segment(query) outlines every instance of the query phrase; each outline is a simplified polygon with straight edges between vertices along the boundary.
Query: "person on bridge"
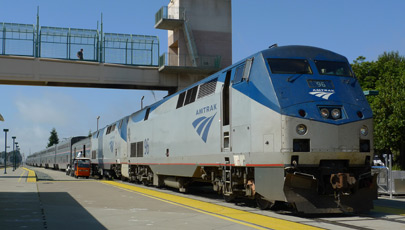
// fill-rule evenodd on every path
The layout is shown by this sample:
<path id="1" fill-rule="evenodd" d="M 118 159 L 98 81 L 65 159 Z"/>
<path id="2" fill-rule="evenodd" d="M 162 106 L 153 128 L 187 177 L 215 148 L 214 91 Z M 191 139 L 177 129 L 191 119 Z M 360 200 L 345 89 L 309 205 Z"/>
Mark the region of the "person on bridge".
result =
<path id="1" fill-rule="evenodd" d="M 77 53 L 77 57 L 80 59 L 78 60 L 83 60 L 83 49 L 82 49 Z"/>

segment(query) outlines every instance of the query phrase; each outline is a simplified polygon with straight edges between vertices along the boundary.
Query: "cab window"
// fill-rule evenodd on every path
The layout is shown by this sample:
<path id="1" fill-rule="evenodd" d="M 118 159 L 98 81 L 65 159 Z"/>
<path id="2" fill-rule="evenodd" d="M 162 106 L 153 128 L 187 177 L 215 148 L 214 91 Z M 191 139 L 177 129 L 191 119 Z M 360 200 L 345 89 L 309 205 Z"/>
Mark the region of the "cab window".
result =
<path id="1" fill-rule="evenodd" d="M 267 58 L 272 73 L 275 74 L 312 74 L 312 70 L 307 60 L 305 59 L 289 59 L 271 58 Z"/>
<path id="2" fill-rule="evenodd" d="M 353 75 L 351 71 L 347 62 L 324 61 L 315 61 L 316 66 L 318 70 L 319 74 L 323 75 L 327 75 L 344 76 L 352 77 Z"/>

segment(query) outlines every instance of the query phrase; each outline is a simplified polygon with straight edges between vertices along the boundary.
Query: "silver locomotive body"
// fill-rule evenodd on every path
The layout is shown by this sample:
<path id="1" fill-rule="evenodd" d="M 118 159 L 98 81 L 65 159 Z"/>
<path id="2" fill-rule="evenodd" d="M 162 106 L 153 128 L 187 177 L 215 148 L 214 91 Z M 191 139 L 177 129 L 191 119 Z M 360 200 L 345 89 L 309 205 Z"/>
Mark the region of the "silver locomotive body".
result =
<path id="1" fill-rule="evenodd" d="M 371 159 L 373 154 L 372 123 L 372 112 L 346 58 L 330 51 L 307 46 L 285 46 L 265 50 L 243 60 L 201 81 L 96 132 L 91 139 L 92 164 L 97 164 L 96 172 L 148 184 L 174 187 L 184 192 L 192 183 L 203 182 L 212 184 L 214 190 L 223 195 L 226 200 L 242 197 L 256 199 L 260 208 L 268 208 L 277 201 L 288 202 L 299 212 L 312 213 L 349 212 L 369 211 L 377 194 L 375 177 L 371 175 Z"/>

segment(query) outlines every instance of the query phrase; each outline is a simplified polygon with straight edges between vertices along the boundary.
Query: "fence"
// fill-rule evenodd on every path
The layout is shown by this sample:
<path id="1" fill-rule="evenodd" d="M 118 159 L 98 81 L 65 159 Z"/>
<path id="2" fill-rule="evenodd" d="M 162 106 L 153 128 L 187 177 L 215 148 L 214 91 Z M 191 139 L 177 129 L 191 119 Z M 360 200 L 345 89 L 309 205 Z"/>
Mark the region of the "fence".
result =
<path id="1" fill-rule="evenodd" d="M 36 33 L 35 26 L 27 24 L 4 23 L 0 23 L 0 54 L 3 55 L 10 54 L 10 55 L 33 56 L 35 55 L 35 41 Z"/>
<path id="2" fill-rule="evenodd" d="M 378 174 L 377 179 L 378 190 L 379 194 L 385 194 L 390 195 L 390 199 L 394 195 L 405 195 L 405 171 L 400 171 L 392 170 L 392 159 L 391 155 L 388 155 L 384 154 L 385 156 L 385 162 L 389 165 L 385 166 L 373 166 L 372 169 L 372 173 L 374 174 Z"/>
<path id="3" fill-rule="evenodd" d="M 148 36 L 125 34 L 121 34 L 101 33 L 97 30 L 68 28 L 50 27 L 43 26 L 37 29 L 35 25 L 8 23 L 0 23 L 0 55 L 14 55 L 53 58 L 71 60 L 78 60 L 77 53 L 80 49 L 83 49 L 83 59 L 87 61 L 115 63 L 119 64 L 136 65 L 157 66 L 159 58 L 159 39 L 155 36 Z"/>
<path id="4" fill-rule="evenodd" d="M 158 65 L 159 43 L 157 37 L 151 36 L 134 35 L 124 34 L 118 34 L 106 33 L 103 38 L 103 62 L 112 63 L 117 63 L 133 65 L 147 65 L 156 66 Z"/>

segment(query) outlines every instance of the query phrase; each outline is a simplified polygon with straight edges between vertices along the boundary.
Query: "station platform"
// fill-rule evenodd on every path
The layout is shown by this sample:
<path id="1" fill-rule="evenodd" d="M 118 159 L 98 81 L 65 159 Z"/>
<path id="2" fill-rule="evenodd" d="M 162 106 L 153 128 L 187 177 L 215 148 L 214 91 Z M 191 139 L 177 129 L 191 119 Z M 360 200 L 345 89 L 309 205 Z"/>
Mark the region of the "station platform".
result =
<path id="1" fill-rule="evenodd" d="M 8 167 L 6 170 L 7 174 L 4 174 L 4 169 L 1 169 L 0 174 L 0 229 L 46 229 L 43 219 L 44 215 L 39 196 L 36 181 L 36 176 L 34 172 L 21 167 L 13 171 L 13 167 Z"/>
<path id="2" fill-rule="evenodd" d="M 381 197 L 375 201 L 375 208 L 368 217 L 338 216 L 323 222 L 318 218 L 311 218 L 307 219 L 249 207 L 236 207 L 236 205 L 213 199 L 197 198 L 187 194 L 135 185 L 118 181 L 105 181 L 86 179 L 78 180 L 72 177 L 66 176 L 64 172 L 46 169 L 21 167 L 14 171 L 9 167 L 6 175 L 0 170 L 0 229 L 56 229 L 60 230 L 69 229 L 184 229 L 253 229 L 351 229 L 354 217 L 359 226 L 374 226 L 366 229 L 381 229 L 382 225 L 387 225 L 382 220 L 390 220 L 390 224 L 394 229 L 405 224 L 405 197 L 395 197 L 391 199 L 387 197 Z M 374 218 L 371 224 L 370 217 Z"/>

